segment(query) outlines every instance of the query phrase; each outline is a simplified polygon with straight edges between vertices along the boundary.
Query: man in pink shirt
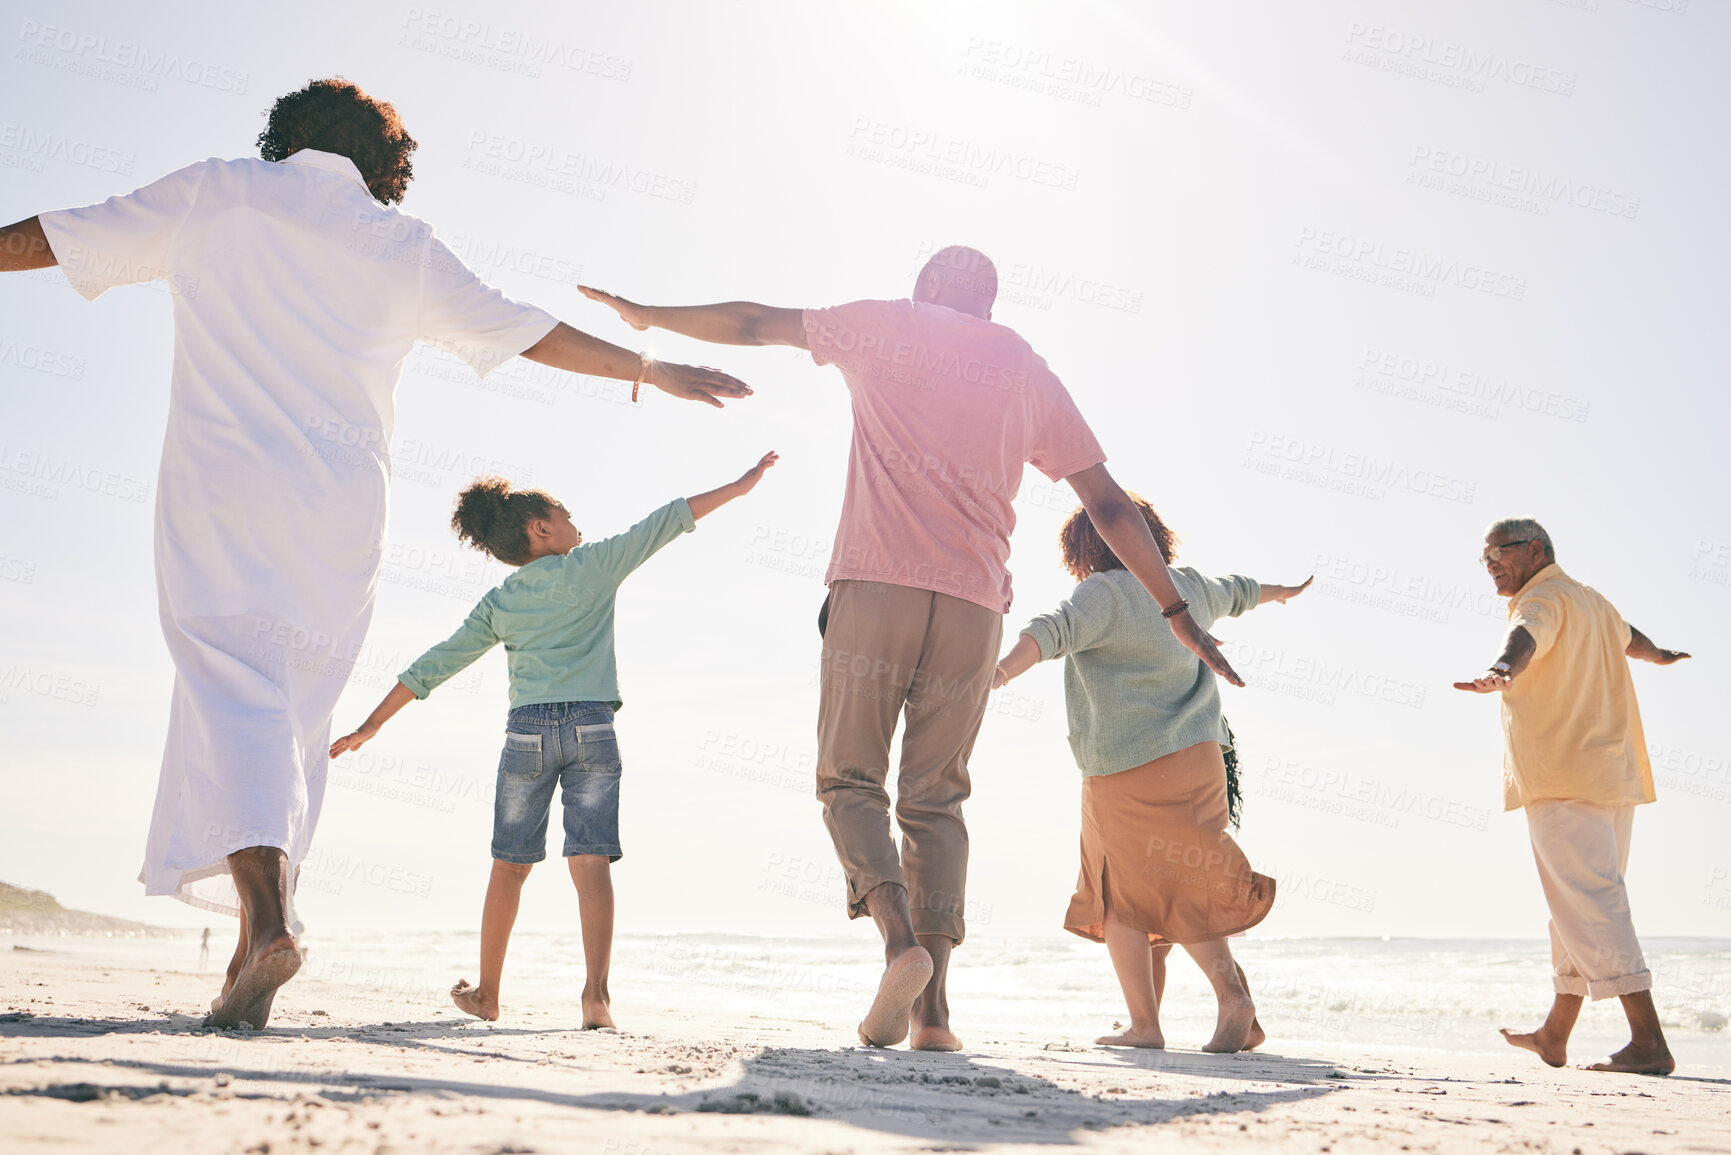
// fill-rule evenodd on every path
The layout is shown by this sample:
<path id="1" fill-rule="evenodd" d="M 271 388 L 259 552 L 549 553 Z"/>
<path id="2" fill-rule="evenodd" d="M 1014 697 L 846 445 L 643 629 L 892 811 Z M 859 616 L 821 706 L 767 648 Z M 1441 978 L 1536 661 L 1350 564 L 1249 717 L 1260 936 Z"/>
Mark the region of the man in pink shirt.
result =
<path id="1" fill-rule="evenodd" d="M 862 301 L 810 311 L 742 302 L 686 307 L 649 307 L 589 288 L 582 290 L 639 329 L 659 327 L 711 342 L 735 345 L 792 345 L 841 370 L 853 401 L 854 428 L 844 506 L 826 579 L 831 589 L 824 606 L 817 792 L 847 880 L 849 917 L 873 916 L 886 942 L 886 969 L 877 997 L 858 1029 L 862 1043 L 891 1047 L 910 1035 L 915 1049 L 956 1050 L 962 1045 L 949 1028 L 945 981 L 950 950 L 963 939 L 967 837 L 961 808 L 970 791 L 967 760 L 981 723 L 1012 587 L 1006 564 L 1024 462 L 1073 487 L 1103 538 L 1164 608 L 1175 634 L 1223 678 L 1243 684 L 1184 606 L 1141 514 L 1104 468 L 1105 455 L 1061 382 L 1021 336 L 990 319 L 998 282 L 992 262 L 973 249 L 952 246 L 935 254 L 920 273 L 911 299 Z M 897 715 L 906 712 L 896 806 L 902 853 L 893 842 L 885 783 Z"/>

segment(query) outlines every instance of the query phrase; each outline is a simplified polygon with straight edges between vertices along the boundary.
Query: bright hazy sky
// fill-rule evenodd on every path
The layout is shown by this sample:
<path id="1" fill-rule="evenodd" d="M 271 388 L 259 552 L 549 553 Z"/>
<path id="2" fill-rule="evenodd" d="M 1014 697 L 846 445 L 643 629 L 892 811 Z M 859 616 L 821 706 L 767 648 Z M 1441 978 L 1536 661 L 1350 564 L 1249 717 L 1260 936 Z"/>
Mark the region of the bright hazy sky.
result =
<path id="1" fill-rule="evenodd" d="M 1489 520 L 1528 512 L 1546 521 L 1567 571 L 1601 590 L 1658 643 L 1695 651 L 1692 663 L 1635 670 L 1661 800 L 1639 814 L 1629 880 L 1644 933 L 1731 935 L 1731 744 L 1724 721 L 1731 633 L 1731 539 L 1724 386 L 1731 9 L 1701 0 L 1112 3 L 305 3 L 264 16 L 232 4 L 6 3 L 0 94 L 0 218 L 95 201 L 207 156 L 249 156 L 271 100 L 313 77 L 342 74 L 395 103 L 421 145 L 407 202 L 488 279 L 584 328 L 636 348 L 644 340 L 576 292 L 578 278 L 654 302 L 749 298 L 796 306 L 905 295 L 925 254 L 948 242 L 983 248 L 1003 274 L 998 319 L 1021 330 L 1071 388 L 1125 485 L 1148 495 L 1182 537 L 1181 563 L 1317 588 L 1217 629 L 1251 688 L 1224 691 L 1247 771 L 1243 846 L 1285 895 L 1258 935 L 1542 936 L 1545 916 L 1521 816 L 1501 813 L 1497 703 L 1448 688 L 1496 656 L 1504 608 L 1475 562 Z M 335 722 L 356 725 L 411 657 L 448 634 L 501 571 L 458 549 L 446 523 L 453 495 L 476 472 L 492 468 L 558 493 L 591 539 L 623 528 L 663 501 L 729 480 L 771 447 L 784 459 L 756 493 L 704 521 L 625 584 L 619 610 L 624 859 L 616 869 L 621 931 L 842 932 L 839 876 L 811 789 L 821 573 L 840 502 L 850 422 L 840 375 L 788 350 L 714 349 L 655 334 L 658 354 L 716 364 L 753 383 L 757 396 L 719 411 L 553 373 L 519 360 L 482 384 L 451 358 L 420 350 L 400 382 L 389 553 L 367 652 Z M 86 304 L 52 271 L 0 280 L 0 879 L 49 889 L 70 905 L 185 926 L 214 921 L 136 884 L 173 676 L 156 620 L 150 522 L 172 347 L 167 294 L 137 286 Z M 472 926 L 480 908 L 506 692 L 497 651 L 336 766 L 299 901 L 308 926 Z M 1066 744 L 1060 668 L 1050 663 L 997 698 L 973 758 L 971 932 L 986 935 L 1055 932 L 1076 873 L 1078 775 Z M 1073 501 L 1031 470 L 1015 540 L 1013 629 L 1067 594 L 1054 532 Z M 575 908 L 556 861 L 531 884 L 522 926 L 574 926 Z"/>

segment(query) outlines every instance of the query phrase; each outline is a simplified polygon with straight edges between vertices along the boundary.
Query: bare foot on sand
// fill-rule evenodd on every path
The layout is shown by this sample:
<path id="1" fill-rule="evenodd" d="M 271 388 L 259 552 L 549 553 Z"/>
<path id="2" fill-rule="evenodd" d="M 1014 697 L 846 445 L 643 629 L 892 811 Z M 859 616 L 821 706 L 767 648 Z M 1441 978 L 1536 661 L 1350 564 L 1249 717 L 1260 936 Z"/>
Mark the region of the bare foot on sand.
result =
<path id="1" fill-rule="evenodd" d="M 226 1029 L 245 1024 L 256 1030 L 266 1027 L 277 989 L 298 972 L 303 960 L 293 935 L 286 932 L 260 944 L 254 948 L 220 1002 L 203 1022 L 205 1028 Z"/>
<path id="2" fill-rule="evenodd" d="M 496 1021 L 500 1014 L 497 996 L 485 994 L 479 988 L 471 986 L 466 979 L 461 979 L 450 991 L 453 1003 L 468 1014 L 487 1021 Z"/>
<path id="3" fill-rule="evenodd" d="M 962 1050 L 962 1044 L 958 1037 L 946 1026 L 910 1024 L 910 1050 L 951 1052 Z"/>
<path id="4" fill-rule="evenodd" d="M 1606 1061 L 1589 1065 L 1582 1069 L 1591 1071 L 1668 1076 L 1675 1070 L 1675 1061 L 1667 1047 L 1661 1042 L 1656 1048 L 1639 1049 L 1632 1041 L 1628 1046 L 1615 1053 Z"/>
<path id="5" fill-rule="evenodd" d="M 1242 1049 L 1247 1051 L 1256 1049 L 1266 1041 L 1267 1036 L 1261 1027 L 1258 1019 L 1253 1018 L 1248 1038 Z"/>
<path id="6" fill-rule="evenodd" d="M 263 1002 L 258 1012 L 263 1019 L 267 1020 L 274 1003 L 274 991 Z M 221 1009 L 227 998 L 226 990 L 224 995 L 212 1000 L 210 1010 L 213 1014 Z"/>
<path id="7" fill-rule="evenodd" d="M 1159 1027 L 1137 1028 L 1133 1026 L 1114 1035 L 1103 1036 L 1095 1040 L 1096 1045 L 1156 1049 L 1164 1049 L 1164 1037 Z"/>
<path id="8" fill-rule="evenodd" d="M 1542 1030 L 1530 1033 L 1518 1033 L 1501 1027 L 1500 1032 L 1507 1042 L 1514 1046 L 1531 1051 L 1536 1054 L 1550 1067 L 1562 1067 L 1567 1061 L 1565 1044 L 1550 1037 Z"/>
<path id="9" fill-rule="evenodd" d="M 1221 1004 L 1214 1037 L 1200 1049 L 1207 1053 L 1234 1053 L 1247 1047 L 1256 1015 L 1253 1001 L 1247 995 L 1241 999 L 1233 999 Z"/>
<path id="10" fill-rule="evenodd" d="M 605 997 L 589 996 L 585 995 L 582 999 L 583 1023 L 583 1030 L 607 1028 L 616 1029 L 610 1013 L 609 1003 Z"/>
<path id="11" fill-rule="evenodd" d="M 867 1046 L 888 1047 L 901 1043 L 908 1035 L 910 1011 L 915 1000 L 925 988 L 933 972 L 933 959 L 924 948 L 916 945 L 905 950 L 887 965 L 876 998 L 858 1028 L 859 1039 Z"/>

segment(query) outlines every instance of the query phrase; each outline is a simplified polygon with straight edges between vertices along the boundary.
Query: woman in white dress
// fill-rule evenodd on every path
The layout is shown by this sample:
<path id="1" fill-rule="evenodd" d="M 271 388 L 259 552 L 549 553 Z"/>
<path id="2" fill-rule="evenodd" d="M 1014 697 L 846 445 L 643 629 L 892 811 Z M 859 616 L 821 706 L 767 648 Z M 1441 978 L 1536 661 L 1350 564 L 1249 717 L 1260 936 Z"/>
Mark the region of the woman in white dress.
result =
<path id="1" fill-rule="evenodd" d="M 265 1025 L 275 992 L 301 965 L 293 933 L 292 883 L 317 823 L 327 775 L 330 717 L 360 649 L 371 615 L 385 528 L 394 391 L 404 359 L 418 341 L 445 347 L 483 376 L 517 354 L 561 369 L 654 385 L 674 395 L 715 405 L 751 390 L 715 370 L 663 363 L 583 334 L 483 283 L 418 219 L 395 208 L 411 178 L 413 142 L 394 109 L 345 81 L 324 79 L 279 99 L 259 140 L 262 159 L 204 160 L 98 205 L 41 214 L 0 231 L 0 271 L 60 266 L 78 292 L 92 299 L 113 286 L 165 280 L 173 297 L 175 340 L 170 409 L 159 479 L 155 547 L 161 621 L 176 671 L 168 737 L 141 878 L 147 891 L 241 916 L 240 941 L 208 1026 Z"/>

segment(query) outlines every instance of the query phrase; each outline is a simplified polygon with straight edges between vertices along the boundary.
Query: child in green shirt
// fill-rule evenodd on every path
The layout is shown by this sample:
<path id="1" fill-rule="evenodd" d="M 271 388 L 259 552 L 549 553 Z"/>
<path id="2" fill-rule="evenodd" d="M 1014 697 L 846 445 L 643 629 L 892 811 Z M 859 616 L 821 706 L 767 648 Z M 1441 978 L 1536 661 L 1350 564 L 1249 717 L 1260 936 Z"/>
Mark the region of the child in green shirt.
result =
<path id="1" fill-rule="evenodd" d="M 614 646 L 614 612 L 617 589 L 627 575 L 712 510 L 750 491 L 779 457 L 772 451 L 733 483 L 662 507 L 622 534 L 586 546 L 559 500 L 541 490 L 513 490 L 504 478 L 482 477 L 461 493 L 451 522 L 461 541 L 518 569 L 483 597 L 456 633 L 414 661 L 360 728 L 332 743 L 331 756 L 358 749 L 410 700 L 421 698 L 500 642 L 507 648 L 511 705 L 497 782 L 491 872 L 483 913 L 479 986 L 460 980 L 450 992 L 458 1008 L 487 1021 L 499 1018 L 499 980 L 522 886 L 533 864 L 545 858 L 546 835 L 555 784 L 561 787 L 565 837 L 563 849 L 579 899 L 587 978 L 581 995 L 584 1028 L 612 1027 L 608 983 L 614 904 L 609 865 L 619 859 L 618 804 L 621 765 L 612 721 L 620 704 Z"/>

